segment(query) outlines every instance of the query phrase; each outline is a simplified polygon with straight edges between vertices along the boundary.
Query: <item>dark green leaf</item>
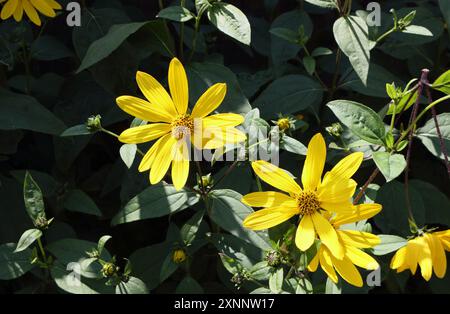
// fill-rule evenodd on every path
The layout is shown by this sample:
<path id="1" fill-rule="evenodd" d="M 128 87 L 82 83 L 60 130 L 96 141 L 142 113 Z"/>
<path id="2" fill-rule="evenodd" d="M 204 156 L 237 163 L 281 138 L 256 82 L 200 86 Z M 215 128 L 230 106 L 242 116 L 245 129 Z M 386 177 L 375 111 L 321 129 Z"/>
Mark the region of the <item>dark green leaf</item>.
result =
<path id="1" fill-rule="evenodd" d="M 183 7 L 179 6 L 172 6 L 165 8 L 158 13 L 157 17 L 166 19 L 178 22 L 186 22 L 194 18 L 194 15 L 187 9 Z"/>
<path id="2" fill-rule="evenodd" d="M 16 247 L 16 243 L 9 243 L 0 245 L 0 280 L 10 280 L 21 276 L 33 268 L 30 258 L 31 252 L 29 248 L 17 253 L 13 253 Z"/>
<path id="3" fill-rule="evenodd" d="M 29 216 L 34 223 L 38 218 L 46 218 L 43 197 L 41 190 L 28 171 L 27 171 L 25 175 L 23 190 L 24 201 L 26 210 Z"/>
<path id="4" fill-rule="evenodd" d="M 103 216 L 100 210 L 92 199 L 84 192 L 80 190 L 71 190 L 64 202 L 64 207 L 70 211 L 83 213 L 98 216 Z"/>
<path id="5" fill-rule="evenodd" d="M 144 282 L 138 278 L 134 277 L 129 277 L 126 282 L 120 282 L 116 287 L 116 294 L 148 294 L 149 292 Z"/>
<path id="6" fill-rule="evenodd" d="M 429 119 L 423 127 L 417 129 L 415 135 L 421 140 L 423 144 L 428 150 L 431 153 L 435 156 L 443 160 L 446 159 L 441 149 L 440 141 L 438 136 L 436 127 L 434 119 Z M 450 113 L 444 113 L 437 115 L 437 119 L 440 131 L 443 139 L 444 145 L 446 148 L 447 152 L 450 152 Z"/>
<path id="7" fill-rule="evenodd" d="M 203 288 L 201 286 L 195 279 L 190 276 L 186 276 L 179 284 L 176 289 L 176 293 L 179 294 L 203 294 L 204 292 Z"/>
<path id="8" fill-rule="evenodd" d="M 192 243 L 195 239 L 196 238 L 197 232 L 203 219 L 204 213 L 204 211 L 200 211 L 196 213 L 185 223 L 181 229 L 180 233 L 183 240 L 186 245 L 188 245 Z"/>
<path id="9" fill-rule="evenodd" d="M 72 51 L 67 48 L 63 43 L 59 41 L 54 37 L 46 35 L 44 35 L 37 38 L 33 43 L 31 47 L 31 57 L 37 60 L 50 61 L 64 58 L 68 57 L 72 57 L 73 55 Z"/>
<path id="10" fill-rule="evenodd" d="M 60 136 L 65 137 L 71 136 L 88 135 L 92 133 L 87 129 L 87 128 L 85 124 L 79 124 L 81 125 L 76 125 L 69 128 L 64 131 Z"/>
<path id="11" fill-rule="evenodd" d="M 150 218 L 154 218 L 172 214 L 193 205 L 199 201 L 199 196 L 195 193 L 184 190 L 177 191 L 174 187 L 170 185 L 159 184 L 149 187 L 129 201 L 119 213 L 112 219 L 111 224 L 114 225 Z"/>

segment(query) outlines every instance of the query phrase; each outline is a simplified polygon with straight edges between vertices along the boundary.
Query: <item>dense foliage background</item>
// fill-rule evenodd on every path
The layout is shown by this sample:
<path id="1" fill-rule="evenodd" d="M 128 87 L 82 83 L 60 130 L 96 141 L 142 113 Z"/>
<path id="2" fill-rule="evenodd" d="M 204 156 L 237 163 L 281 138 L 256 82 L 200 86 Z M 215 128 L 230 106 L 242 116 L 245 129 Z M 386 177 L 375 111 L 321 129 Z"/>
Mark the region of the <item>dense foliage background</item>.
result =
<path id="1" fill-rule="evenodd" d="M 226 2 L 238 7 L 248 19 L 252 29 L 232 28 L 228 35 L 217 29 L 205 15 L 200 21 L 194 48 L 195 19 L 185 18 L 183 30 L 168 12 L 165 19 L 156 17 L 163 7 L 179 5 L 181 1 L 98 0 L 82 2 L 81 26 L 68 27 L 65 10 L 38 28 L 25 20 L 19 23 L 11 19 L 0 22 L 0 243 L 17 243 L 23 232 L 34 227 L 24 207 L 23 184 L 27 169 L 41 189 L 45 200 L 46 217 L 54 218 L 43 238 L 47 253 L 55 257 L 57 265 L 50 271 L 27 263 L 21 264 L 24 275 L 14 279 L 0 263 L 0 293 L 61 292 L 114 292 L 114 284 L 105 285 L 106 279 L 94 279 L 100 275 L 100 264 L 86 270 L 82 285 L 76 288 L 65 287 L 66 263 L 86 256 L 104 234 L 112 236 L 103 252 L 106 261 L 114 254 L 118 266 L 123 270 L 128 258 L 131 263 L 131 276 L 138 279 L 134 287 L 129 280 L 126 286 L 130 291 L 160 293 L 187 292 L 249 292 L 259 287 L 251 282 L 239 283 L 225 268 L 218 252 L 240 257 L 245 265 L 252 265 L 263 260 L 266 250 L 254 245 L 257 234 L 242 235 L 241 218 L 226 206 L 235 196 L 230 194 L 222 203 L 218 195 L 211 217 L 200 217 L 204 204 L 190 191 L 150 201 L 133 222 L 122 223 L 123 208 L 134 197 L 149 187 L 148 174 L 136 171 L 141 157 L 104 132 L 90 133 L 83 125 L 92 115 L 100 115 L 103 128 L 118 133 L 129 127 L 132 119 L 118 108 L 114 99 L 121 95 L 139 95 L 134 75 L 138 69 L 150 73 L 164 83 L 170 58 L 178 56 L 185 66 L 189 80 L 191 104 L 214 82 L 227 82 L 229 92 L 219 111 L 245 114 L 253 108 L 259 108 L 261 118 L 269 122 L 278 119 L 278 114 L 291 115 L 296 124 L 289 135 L 300 142 L 286 143 L 280 157 L 282 167 L 297 175 L 304 160 L 304 145 L 317 131 L 327 135 L 326 129 L 339 120 L 325 104 L 334 99 L 354 100 L 382 113 L 391 100 L 386 91 L 386 82 L 404 88 L 412 78 L 418 78 L 423 68 L 430 69 L 429 79 L 431 83 L 450 66 L 449 1 L 419 0 L 381 1 L 381 27 L 369 27 L 369 38 L 374 41 L 393 26 L 393 21 L 389 9 L 394 8 L 399 19 L 416 10 L 412 24 L 426 28 L 432 35 L 394 32 L 372 47 L 366 85 L 336 44 L 333 25 L 340 15 L 339 11 L 312 4 L 326 1 L 263 0 Z M 420 224 L 450 227 L 450 184 L 436 134 L 424 131 L 416 136 L 412 149 L 409 178 L 413 209 Z M 373 233 L 389 233 L 407 237 L 410 231 L 404 208 L 403 174 L 388 183 L 383 175 L 378 175 L 366 196 L 384 205 L 383 212 L 372 221 Z M 398 275 L 388 268 L 390 255 L 379 257 L 382 268 L 382 286 L 370 290 L 375 293 L 422 292 L 450 292 L 450 274 L 441 280 L 434 278 L 427 284 L 421 277 L 404 272 Z M 372 148 L 349 147 L 356 137 L 345 127 L 342 134 L 330 131 L 326 140 L 336 148 L 328 152 L 330 165 L 347 150 L 364 150 L 367 161 L 354 179 L 362 186 L 376 166 L 371 159 Z M 248 163 L 242 162 L 215 187 L 244 194 L 257 189 L 254 176 Z M 230 163 L 218 162 L 214 164 L 202 162 L 202 171 L 217 179 L 223 175 Z M 174 250 L 191 242 L 187 249 L 188 261 L 177 265 L 172 259 Z M 446 145 L 450 150 L 450 116 L 444 115 L 440 121 Z M 351 15 L 363 17 L 368 1 L 352 1 Z M 323 276 L 318 275 L 314 286 L 319 293 L 332 288 L 323 286 Z M 437 114 L 449 112 L 449 101 L 436 105 Z M 343 292 L 368 292 L 369 288 L 355 289 L 343 283 Z M 220 230 L 210 230 L 209 219 L 222 222 Z M 189 186 L 195 186 L 198 180 L 192 166 Z M 397 126 L 408 124 L 409 113 L 403 115 Z M 184 3 L 191 12 L 197 12 L 192 0 Z M 443 95 L 438 91 L 433 91 L 434 99 Z M 432 117 L 428 113 L 421 126 Z M 70 133 L 60 134 L 72 126 Z M 424 96 L 421 107 L 428 102 Z"/>

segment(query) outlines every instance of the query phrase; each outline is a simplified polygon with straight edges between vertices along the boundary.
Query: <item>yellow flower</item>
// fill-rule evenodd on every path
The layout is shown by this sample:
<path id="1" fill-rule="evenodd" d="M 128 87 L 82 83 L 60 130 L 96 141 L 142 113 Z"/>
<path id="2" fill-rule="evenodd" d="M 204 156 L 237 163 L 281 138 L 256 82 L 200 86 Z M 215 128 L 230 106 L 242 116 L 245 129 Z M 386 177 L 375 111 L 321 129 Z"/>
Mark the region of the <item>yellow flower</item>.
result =
<path id="1" fill-rule="evenodd" d="M 313 244 L 317 233 L 322 242 L 326 244 L 333 255 L 341 260 L 344 256 L 344 248 L 338 240 L 337 233 L 327 219 L 323 217 L 322 211 L 337 213 L 353 212 L 354 208 L 350 200 L 354 193 L 357 185 L 355 181 L 350 179 L 359 167 L 363 159 L 363 154 L 359 152 L 350 154 L 339 162 L 331 171 L 327 172 L 322 181 L 321 179 L 326 157 L 326 144 L 321 134 L 316 134 L 311 140 L 308 146 L 308 151 L 301 178 L 303 189 L 283 170 L 265 161 L 256 161 L 251 164 L 259 178 L 276 188 L 288 193 L 270 192 L 258 192 L 245 195 L 242 200 L 247 205 L 257 207 L 267 207 L 249 215 L 243 222 L 245 227 L 255 230 L 260 230 L 269 228 L 279 224 L 289 219 L 295 215 L 301 215 L 301 220 L 296 232 L 295 243 L 300 250 L 305 251 Z"/>
<path id="2" fill-rule="evenodd" d="M 118 106 L 126 112 L 140 119 L 150 122 L 149 124 L 130 128 L 120 134 L 119 140 L 124 143 L 143 143 L 158 139 L 145 155 L 138 168 L 140 172 L 150 170 L 150 183 L 155 184 L 161 181 L 172 164 L 172 181 L 177 190 L 183 188 L 189 175 L 189 141 L 198 149 L 214 149 L 222 147 L 226 144 L 240 142 L 246 139 L 245 134 L 233 127 L 242 123 L 244 119 L 241 115 L 229 113 L 222 113 L 209 116 L 222 102 L 226 94 L 226 84 L 218 83 L 211 86 L 197 101 L 191 113 L 188 113 L 188 80 L 183 66 L 179 60 L 175 58 L 171 62 L 169 67 L 168 80 L 171 97 L 161 84 L 152 76 L 143 72 L 137 72 L 136 78 L 138 86 L 148 101 L 132 96 L 121 96 L 116 99 Z"/>
<path id="3" fill-rule="evenodd" d="M 54 0 L 0 0 L 0 4 L 1 3 L 5 2 L 1 11 L 0 16 L 2 20 L 6 20 L 12 16 L 18 22 L 22 20 L 23 15 L 24 11 L 26 14 L 33 23 L 39 26 L 41 25 L 41 21 L 39 16 L 38 11 L 42 14 L 48 17 L 55 17 L 56 15 L 55 10 L 61 10 L 62 8 L 60 4 Z"/>
<path id="4" fill-rule="evenodd" d="M 280 130 L 283 131 L 289 129 L 291 125 L 289 118 L 279 118 L 276 123 Z"/>
<path id="5" fill-rule="evenodd" d="M 427 281 L 429 281 L 432 275 L 433 271 L 438 278 L 442 278 L 445 276 L 447 264 L 445 251 L 450 251 L 450 230 L 435 232 L 424 232 L 423 234 L 408 241 L 406 245 L 398 250 L 393 257 L 391 261 L 390 267 L 399 273 L 410 268 L 411 273 L 415 274 L 417 269 L 417 265 L 419 265 L 421 269 L 421 276 Z"/>
<path id="6" fill-rule="evenodd" d="M 354 286 L 363 287 L 363 280 L 358 270 L 355 265 L 368 270 L 373 270 L 378 269 L 379 265 L 376 260 L 362 250 L 361 249 L 374 247 L 380 243 L 380 238 L 370 233 L 353 230 L 343 230 L 337 229 L 342 225 L 370 218 L 378 213 L 382 207 L 378 204 L 362 204 L 356 206 L 355 212 L 351 214 L 339 214 L 332 218 L 330 222 L 336 229 L 337 235 L 344 248 L 344 257 L 341 261 L 333 256 L 326 244 L 321 243 L 317 253 L 308 266 L 308 271 L 315 272 L 319 264 L 323 270 L 333 282 L 338 283 L 338 277 L 336 272 L 346 281 Z"/>

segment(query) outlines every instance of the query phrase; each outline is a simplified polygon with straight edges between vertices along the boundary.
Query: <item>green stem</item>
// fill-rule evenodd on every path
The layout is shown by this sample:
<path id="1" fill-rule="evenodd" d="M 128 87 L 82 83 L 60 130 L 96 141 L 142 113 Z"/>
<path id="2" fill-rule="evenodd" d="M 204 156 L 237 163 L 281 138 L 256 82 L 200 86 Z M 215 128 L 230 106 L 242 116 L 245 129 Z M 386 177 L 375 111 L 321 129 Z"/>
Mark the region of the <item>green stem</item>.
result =
<path id="1" fill-rule="evenodd" d="M 184 56 L 184 23 L 181 23 L 180 28 L 180 34 L 179 51 L 179 55 L 181 60 L 183 60 Z M 185 0 L 181 0 L 180 4 L 183 9 L 185 6 Z"/>
<path id="2" fill-rule="evenodd" d="M 227 169 L 223 176 L 218 179 L 212 186 L 209 190 L 210 191 L 214 189 L 218 184 L 219 183 L 226 177 L 230 174 L 237 164 L 238 162 L 238 160 L 235 160 L 232 165 Z"/>
<path id="3" fill-rule="evenodd" d="M 198 12 L 198 13 L 195 19 L 194 34 L 192 45 L 192 49 L 188 60 L 190 62 L 192 58 L 195 53 L 196 47 L 197 45 L 198 35 L 200 28 L 200 22 L 203 14 L 209 6 L 203 5 Z"/>
<path id="4" fill-rule="evenodd" d="M 256 182 L 258 189 L 258 191 L 262 192 L 263 191 L 260 179 L 257 175 L 255 175 L 256 177 Z"/>
<path id="5" fill-rule="evenodd" d="M 394 27 L 392 28 L 386 32 L 384 34 L 380 35 L 381 36 L 377 38 L 376 43 L 378 43 L 384 39 L 391 34 L 397 31 L 396 27 Z"/>
<path id="6" fill-rule="evenodd" d="M 391 133 L 393 129 L 395 124 L 395 119 L 396 115 L 397 105 L 394 100 L 394 107 L 393 112 L 391 116 L 390 131 Z"/>
<path id="7" fill-rule="evenodd" d="M 316 69 L 315 67 L 313 74 L 318 80 L 322 86 L 325 90 L 329 90 L 325 83 L 323 81 L 318 74 Z M 309 51 L 305 45 L 304 43 L 301 43 L 302 48 L 304 49 L 305 53 L 308 57 L 311 57 L 311 55 Z"/>
<path id="8" fill-rule="evenodd" d="M 116 138 L 119 138 L 119 135 L 102 127 L 100 130 L 100 131 L 105 133 Z M 143 157 L 145 154 L 146 153 L 142 152 L 138 147 L 136 148 L 138 153 Z"/>
<path id="9" fill-rule="evenodd" d="M 419 113 L 415 119 L 409 126 L 402 134 L 398 140 L 397 139 L 397 144 L 405 138 L 409 133 L 416 125 L 419 120 L 425 115 L 425 113 L 436 105 L 446 100 L 450 99 L 450 95 L 448 95 L 436 100 L 423 109 L 422 112 Z"/>
<path id="10" fill-rule="evenodd" d="M 285 280 L 288 280 L 292 275 L 295 269 L 294 266 L 291 266 L 285 278 Z"/>
<path id="11" fill-rule="evenodd" d="M 38 238 L 37 241 L 39 248 L 45 263 L 47 263 L 47 256 L 45 252 L 44 248 L 42 244 L 41 238 Z"/>

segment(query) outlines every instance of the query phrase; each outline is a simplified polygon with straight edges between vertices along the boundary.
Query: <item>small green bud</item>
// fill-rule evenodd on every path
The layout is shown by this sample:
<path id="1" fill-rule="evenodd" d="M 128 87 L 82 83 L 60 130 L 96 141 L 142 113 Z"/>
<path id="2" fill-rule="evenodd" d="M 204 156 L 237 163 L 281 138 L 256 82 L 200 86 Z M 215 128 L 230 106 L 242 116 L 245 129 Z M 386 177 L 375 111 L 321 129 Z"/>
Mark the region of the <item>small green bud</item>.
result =
<path id="1" fill-rule="evenodd" d="M 233 277 L 229 280 L 234 284 L 237 289 L 240 289 L 243 283 L 248 280 L 250 279 L 250 274 L 245 270 L 243 270 L 239 272 L 234 274 Z"/>
<path id="2" fill-rule="evenodd" d="M 54 219 L 55 218 L 51 218 L 49 221 L 45 216 L 40 216 L 36 218 L 34 222 L 35 227 L 41 230 L 45 230 L 48 229 L 49 225 L 51 224 Z"/>
<path id="3" fill-rule="evenodd" d="M 407 147 L 408 143 L 408 140 L 402 140 L 402 141 L 398 143 L 396 147 L 396 151 L 399 152 L 403 150 Z"/>
<path id="4" fill-rule="evenodd" d="M 335 123 L 334 123 L 330 126 L 326 128 L 326 131 L 331 135 L 338 138 L 341 136 L 344 131 L 344 130 L 341 124 L 337 122 Z"/>
<path id="5" fill-rule="evenodd" d="M 87 129 L 92 133 L 94 133 L 99 131 L 102 129 L 101 120 L 101 115 L 93 115 L 88 118 L 85 124 Z"/>
<path id="6" fill-rule="evenodd" d="M 392 132 L 391 134 L 390 132 L 386 134 L 385 139 L 385 143 L 387 147 L 387 148 L 392 149 L 394 145 L 394 138 L 392 134 Z"/>
<path id="7" fill-rule="evenodd" d="M 204 187 L 208 187 L 212 185 L 214 181 L 211 175 L 212 174 L 208 174 L 201 177 L 199 184 L 200 185 Z"/>

